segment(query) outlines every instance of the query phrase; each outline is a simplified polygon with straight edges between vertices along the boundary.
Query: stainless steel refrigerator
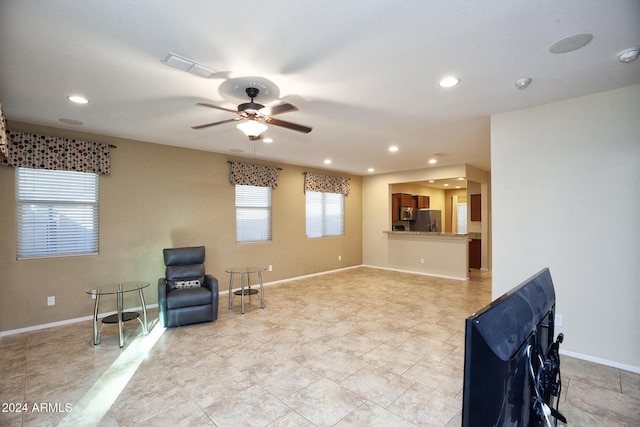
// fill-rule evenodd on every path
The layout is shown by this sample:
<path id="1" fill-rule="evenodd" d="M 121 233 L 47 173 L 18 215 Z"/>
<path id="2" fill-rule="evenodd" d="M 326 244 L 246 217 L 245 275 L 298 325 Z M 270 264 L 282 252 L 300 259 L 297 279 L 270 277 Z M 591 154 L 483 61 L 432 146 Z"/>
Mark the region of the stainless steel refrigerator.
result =
<path id="1" fill-rule="evenodd" d="M 439 210 L 419 209 L 416 214 L 416 221 L 411 221 L 411 225 L 410 227 L 411 231 L 442 232 L 441 215 L 441 211 Z"/>

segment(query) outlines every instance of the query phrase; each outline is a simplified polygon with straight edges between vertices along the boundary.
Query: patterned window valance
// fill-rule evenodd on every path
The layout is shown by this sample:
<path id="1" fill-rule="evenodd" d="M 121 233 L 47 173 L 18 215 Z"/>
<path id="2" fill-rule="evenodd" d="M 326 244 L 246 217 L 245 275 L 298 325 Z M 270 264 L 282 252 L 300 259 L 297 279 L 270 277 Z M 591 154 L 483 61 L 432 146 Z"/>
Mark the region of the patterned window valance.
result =
<path id="1" fill-rule="evenodd" d="M 103 174 L 110 174 L 110 158 L 109 145 L 68 138 L 53 137 L 7 130 L 8 144 L 8 157 L 2 159 L 2 164 L 18 167 L 41 169 L 73 171 Z"/>
<path id="2" fill-rule="evenodd" d="M 230 177 L 231 184 L 236 185 L 246 185 L 277 188 L 278 184 L 278 168 L 265 166 L 234 162 L 229 162 L 231 166 Z"/>
<path id="3" fill-rule="evenodd" d="M 305 181 L 304 186 L 305 192 L 308 191 L 334 193 L 348 195 L 350 191 L 350 178 L 339 177 L 307 172 L 305 174 Z"/>
<path id="4" fill-rule="evenodd" d="M 6 120 L 3 109 L 0 103 L 0 158 L 6 158 L 8 155 L 8 148 L 6 130 Z"/>

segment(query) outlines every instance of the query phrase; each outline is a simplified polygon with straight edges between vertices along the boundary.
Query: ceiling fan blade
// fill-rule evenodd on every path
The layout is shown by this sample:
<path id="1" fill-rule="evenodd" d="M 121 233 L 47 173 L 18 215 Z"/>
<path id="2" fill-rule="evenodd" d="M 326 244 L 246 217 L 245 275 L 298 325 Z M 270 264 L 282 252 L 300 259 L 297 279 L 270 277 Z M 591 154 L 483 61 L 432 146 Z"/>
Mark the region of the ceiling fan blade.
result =
<path id="1" fill-rule="evenodd" d="M 208 103 L 197 103 L 196 105 L 206 106 L 207 107 L 221 110 L 230 112 L 237 113 L 237 111 L 235 110 L 229 109 L 224 107 L 218 106 L 214 104 Z"/>
<path id="2" fill-rule="evenodd" d="M 265 108 L 266 112 L 266 115 L 274 115 L 283 113 L 291 111 L 296 111 L 299 109 L 298 108 L 291 104 L 287 103 L 283 103 L 278 105 L 272 106 L 268 106 Z"/>
<path id="3" fill-rule="evenodd" d="M 263 120 L 270 124 L 278 126 L 297 131 L 305 133 L 311 132 L 312 128 L 305 126 L 289 122 L 276 119 L 268 117 Z"/>
<path id="4" fill-rule="evenodd" d="M 231 122 L 242 120 L 241 118 L 230 118 L 232 119 L 228 119 L 220 121 L 204 124 L 202 125 L 192 126 L 192 129 L 200 129 L 208 127 L 226 123 Z"/>

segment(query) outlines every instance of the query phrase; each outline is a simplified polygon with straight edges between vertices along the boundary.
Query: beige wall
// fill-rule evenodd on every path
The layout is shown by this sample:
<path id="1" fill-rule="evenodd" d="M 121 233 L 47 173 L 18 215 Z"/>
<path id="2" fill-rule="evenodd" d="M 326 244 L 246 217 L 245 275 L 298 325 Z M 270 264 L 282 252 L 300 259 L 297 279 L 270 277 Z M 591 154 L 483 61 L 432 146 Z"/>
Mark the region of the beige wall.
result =
<path id="1" fill-rule="evenodd" d="M 225 267 L 237 265 L 273 265 L 273 271 L 264 273 L 265 282 L 273 281 L 362 264 L 362 200 L 361 177 L 351 176 L 351 193 L 345 200 L 345 236 L 315 239 L 305 238 L 305 197 L 303 191 L 303 172 L 310 171 L 339 175 L 331 172 L 281 164 L 268 164 L 281 167 L 279 187 L 273 190 L 273 241 L 268 243 L 235 244 L 234 186 L 229 183 L 229 160 L 252 161 L 225 155 L 95 135 L 81 134 L 63 130 L 9 122 L 10 129 L 56 136 L 68 136 L 118 145 L 111 152 L 112 173 L 100 177 L 100 255 L 16 261 L 15 250 L 15 195 L 14 168 L 0 165 L 0 271 L 4 272 L 0 302 L 0 332 L 92 315 L 93 302 L 84 291 L 88 288 L 125 280 L 144 280 L 152 284 L 144 293 L 148 304 L 157 302 L 156 280 L 164 273 L 162 248 L 205 244 L 207 249 L 206 270 L 219 279 L 221 290 L 228 289 L 228 275 L 224 272 Z M 56 305 L 48 308 L 45 300 L 52 295 L 56 297 Z M 115 301 L 105 300 L 105 310 L 115 310 Z M 133 299 L 127 303 L 140 304 Z"/>
<path id="2" fill-rule="evenodd" d="M 640 372 L 640 228 L 638 218 L 640 206 L 640 84 L 499 115 L 492 117 L 492 134 L 493 296 L 497 297 L 545 267 L 549 267 L 556 287 L 557 313 L 563 315 L 563 326 L 557 331 L 566 334 L 561 349 L 576 356 Z"/>

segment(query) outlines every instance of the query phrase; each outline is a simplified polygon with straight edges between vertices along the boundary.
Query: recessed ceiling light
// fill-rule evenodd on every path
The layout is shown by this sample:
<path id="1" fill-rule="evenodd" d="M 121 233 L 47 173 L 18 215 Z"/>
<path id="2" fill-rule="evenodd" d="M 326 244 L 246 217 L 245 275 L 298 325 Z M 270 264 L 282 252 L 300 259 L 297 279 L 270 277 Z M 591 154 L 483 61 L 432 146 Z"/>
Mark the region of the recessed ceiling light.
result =
<path id="1" fill-rule="evenodd" d="M 464 177 L 463 177 L 456 178 L 460 181 L 465 180 L 465 178 Z"/>
<path id="2" fill-rule="evenodd" d="M 391 146 L 387 149 L 391 152 L 397 152 L 399 148 L 397 146 L 393 145 L 394 146 Z"/>
<path id="3" fill-rule="evenodd" d="M 327 165 L 332 163 L 333 162 L 329 159 L 325 159 L 327 160 L 324 160 L 324 164 L 328 164 Z"/>
<path id="4" fill-rule="evenodd" d="M 559 40 L 552 44 L 549 48 L 550 53 L 559 54 L 566 53 L 577 50 L 585 46 L 590 43 L 593 38 L 593 34 L 575 34 L 577 35 L 572 35 Z"/>
<path id="5" fill-rule="evenodd" d="M 87 104 L 89 101 L 85 98 L 80 96 L 72 95 L 73 96 L 68 96 L 67 99 L 72 102 L 80 104 Z"/>
<path id="6" fill-rule="evenodd" d="M 268 143 L 272 143 L 273 141 L 273 139 L 271 138 L 266 138 L 262 139 L 264 141 L 262 142 Z"/>
<path id="7" fill-rule="evenodd" d="M 431 164 L 435 164 L 437 163 L 437 159 L 433 159 L 433 158 L 429 160 L 428 163 Z"/>
<path id="8" fill-rule="evenodd" d="M 519 89 L 525 89 L 529 86 L 532 81 L 532 79 L 530 78 L 521 78 L 514 82 L 515 86 Z"/>
<path id="9" fill-rule="evenodd" d="M 444 78 L 439 82 L 439 86 L 445 88 L 447 88 L 455 86 L 460 83 L 460 79 L 457 78 L 452 76 L 449 76 Z"/>
<path id="10" fill-rule="evenodd" d="M 431 183 L 435 183 L 435 180 L 430 180 L 427 182 Z"/>
<path id="11" fill-rule="evenodd" d="M 368 172 L 370 172 L 370 173 L 375 171 L 375 169 L 373 168 L 368 168 Z"/>
<path id="12" fill-rule="evenodd" d="M 446 183 L 442 185 L 445 187 L 448 187 L 449 185 L 450 184 Z"/>
<path id="13" fill-rule="evenodd" d="M 621 62 L 625 63 L 629 63 L 635 61 L 640 55 L 640 48 L 631 48 L 625 50 L 621 52 L 619 52 L 618 57 Z"/>

